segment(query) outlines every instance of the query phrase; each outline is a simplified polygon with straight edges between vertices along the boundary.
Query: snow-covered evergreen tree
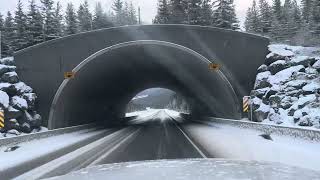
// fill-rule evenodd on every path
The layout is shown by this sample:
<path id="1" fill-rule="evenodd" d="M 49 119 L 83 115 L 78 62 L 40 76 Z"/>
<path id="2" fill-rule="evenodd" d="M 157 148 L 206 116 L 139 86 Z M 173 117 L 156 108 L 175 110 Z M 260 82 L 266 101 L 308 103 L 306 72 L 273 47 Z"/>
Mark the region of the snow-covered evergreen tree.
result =
<path id="1" fill-rule="evenodd" d="M 313 0 L 301 0 L 302 8 L 302 14 L 303 18 L 306 23 L 310 23 L 309 22 L 311 18 L 312 12 L 312 7 L 314 4 L 313 5 Z M 319 0 L 314 0 L 317 1 Z"/>
<path id="2" fill-rule="evenodd" d="M 261 27 L 261 31 L 263 34 L 267 34 L 269 33 L 271 29 L 272 17 L 272 9 L 271 7 L 266 0 L 260 0 L 259 3 L 260 22 Z"/>
<path id="3" fill-rule="evenodd" d="M 2 32 L 4 25 L 4 21 L 3 16 L 0 12 L 0 29 Z"/>
<path id="4" fill-rule="evenodd" d="M 6 46 L 3 41 L 4 37 L 4 32 L 3 34 L 4 28 L 4 21 L 3 16 L 0 12 L 0 24 L 1 38 L 0 36 L 1 42 L 0 46 L 1 48 L 1 52 L 0 57 L 1 55 L 0 59 L 1 58 L 3 57 L 1 56 L 3 51 L 4 51 L 4 47 Z"/>
<path id="5" fill-rule="evenodd" d="M 3 48 L 2 54 L 5 56 L 9 56 L 13 55 L 14 49 L 15 30 L 14 24 L 14 20 L 10 11 L 8 11 L 4 23 L 4 29 L 2 32 L 3 37 L 2 41 L 3 43 L 2 50 Z"/>
<path id="6" fill-rule="evenodd" d="M 79 24 L 79 28 L 80 32 L 89 31 L 91 30 L 92 20 L 92 15 L 89 9 L 89 6 L 88 1 L 85 1 L 84 4 L 82 4 L 80 5 L 77 13 L 78 15 Z"/>
<path id="7" fill-rule="evenodd" d="M 125 1 L 123 10 L 122 14 L 123 24 L 121 25 L 132 25 L 137 24 L 138 20 L 137 21 L 137 16 L 136 12 L 135 7 L 134 7 L 132 2 L 128 3 L 129 2 Z"/>
<path id="8" fill-rule="evenodd" d="M 28 41 L 28 45 L 33 45 L 38 43 L 43 42 L 43 20 L 40 12 L 38 8 L 35 3 L 35 0 L 31 0 L 29 5 L 29 9 L 27 15 L 27 25 Z"/>
<path id="9" fill-rule="evenodd" d="M 293 0 L 292 3 L 293 16 L 295 24 L 298 29 L 301 27 L 302 19 L 301 9 L 300 8 L 297 2 L 297 0 Z"/>
<path id="10" fill-rule="evenodd" d="M 169 23 L 170 19 L 169 21 L 170 16 L 169 5 L 167 0 L 160 0 L 158 1 L 157 14 L 153 22 L 156 24 L 165 24 Z"/>
<path id="11" fill-rule="evenodd" d="M 282 13 L 282 9 L 281 0 L 273 0 L 273 4 L 272 8 L 275 20 L 279 21 L 279 22 L 281 21 Z"/>
<path id="12" fill-rule="evenodd" d="M 95 7 L 93 21 L 93 29 L 98 29 L 111 27 L 114 25 L 111 22 L 110 18 L 108 16 L 103 10 L 102 6 L 100 2 L 98 2 Z"/>
<path id="13" fill-rule="evenodd" d="M 201 20 L 200 25 L 203 25 L 208 26 L 212 24 L 212 8 L 210 4 L 210 0 L 203 0 L 201 6 L 200 14 L 201 16 Z"/>
<path id="14" fill-rule="evenodd" d="M 119 26 L 122 25 L 126 24 L 125 23 L 124 21 L 125 21 L 124 5 L 122 0 L 114 0 L 112 7 L 113 10 L 115 14 L 114 20 L 116 21 L 114 23 Z"/>
<path id="15" fill-rule="evenodd" d="M 298 28 L 296 25 L 294 15 L 294 7 L 292 2 L 290 1 L 292 0 L 285 0 L 283 7 L 282 14 L 282 19 L 281 23 L 282 27 L 282 34 L 283 38 L 288 39 L 292 38 L 298 30 Z"/>
<path id="16" fill-rule="evenodd" d="M 177 24 L 183 24 L 187 22 L 187 17 L 185 13 L 186 11 L 184 3 L 183 5 L 183 0 L 171 0 L 170 3 L 170 22 L 168 23 Z"/>
<path id="17" fill-rule="evenodd" d="M 188 24 L 194 25 L 198 25 L 201 24 L 202 20 L 201 19 L 201 0 L 188 0 L 187 13 L 188 20 Z"/>
<path id="18" fill-rule="evenodd" d="M 127 1 L 124 1 L 124 5 L 121 16 L 122 16 L 123 24 L 120 25 L 129 25 L 131 20 L 130 21 L 129 12 L 129 5 Z"/>
<path id="19" fill-rule="evenodd" d="M 282 34 L 283 32 L 283 24 L 282 26 L 283 18 L 283 12 L 282 8 L 283 8 L 281 4 L 281 0 L 273 0 L 272 10 L 273 14 L 273 19 L 271 29 L 271 37 L 275 40 L 279 40 L 284 37 L 283 36 Z"/>
<path id="20" fill-rule="evenodd" d="M 234 4 L 233 5 L 234 1 L 232 0 L 217 0 L 213 1 L 213 26 L 221 28 L 230 29 L 235 29 L 233 30 L 239 29 L 239 23 L 236 16 Z"/>
<path id="21" fill-rule="evenodd" d="M 68 3 L 66 11 L 65 19 L 66 25 L 65 30 L 65 34 L 69 35 L 72 34 L 76 34 L 78 32 L 77 19 L 74 7 L 72 3 Z"/>
<path id="22" fill-rule="evenodd" d="M 24 12 L 23 11 L 23 5 L 21 1 L 22 0 L 19 0 L 17 6 L 17 8 L 15 12 L 14 25 L 15 29 L 14 48 L 15 51 L 18 50 L 25 48 L 28 44 L 27 33 L 27 18 Z"/>
<path id="23" fill-rule="evenodd" d="M 320 35 L 320 0 L 314 0 L 312 11 L 312 17 L 311 15 L 312 19 L 312 30 L 314 34 L 319 35 Z M 320 38 L 318 37 L 317 37 L 319 41 L 320 43 Z"/>
<path id="24" fill-rule="evenodd" d="M 245 28 L 247 32 L 256 33 L 261 33 L 262 31 L 262 27 L 260 17 L 259 9 L 257 4 L 255 0 L 254 0 L 251 8 L 248 9 L 245 22 Z"/>
<path id="25" fill-rule="evenodd" d="M 137 13 L 135 8 L 132 2 L 132 0 L 129 5 L 128 12 L 129 21 L 129 25 L 134 25 L 138 23 Z"/>
<path id="26" fill-rule="evenodd" d="M 57 37 L 56 34 L 57 34 L 56 30 L 57 30 L 55 26 L 54 19 L 54 9 L 53 4 L 54 6 L 54 1 L 52 0 L 40 0 L 40 1 L 42 5 L 42 15 L 44 22 L 44 35 L 45 40 L 48 40 L 53 39 Z"/>
<path id="27" fill-rule="evenodd" d="M 63 35 L 64 26 L 63 23 L 62 6 L 61 7 L 60 2 L 57 2 L 56 5 L 54 15 L 53 17 L 54 21 L 53 20 L 55 29 L 54 31 L 55 33 L 55 36 L 60 37 L 64 36 Z"/>

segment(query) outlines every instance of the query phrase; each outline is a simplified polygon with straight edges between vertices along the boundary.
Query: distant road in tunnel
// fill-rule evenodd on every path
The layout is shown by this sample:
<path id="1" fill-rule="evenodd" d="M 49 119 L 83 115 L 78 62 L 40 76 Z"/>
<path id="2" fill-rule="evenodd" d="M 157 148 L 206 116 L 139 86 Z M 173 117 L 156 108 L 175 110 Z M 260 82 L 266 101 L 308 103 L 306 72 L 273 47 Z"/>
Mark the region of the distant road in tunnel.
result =
<path id="1" fill-rule="evenodd" d="M 97 164 L 117 163 L 121 162 L 136 161 L 150 160 L 167 159 L 175 159 L 198 158 L 206 158 L 205 153 L 198 147 L 194 143 L 179 127 L 175 121 L 163 110 L 161 110 L 148 117 L 149 121 L 145 121 L 140 124 L 137 122 L 137 128 L 140 128 L 139 132 L 135 136 L 135 137 L 119 146 L 116 150 L 111 153 L 107 154 L 106 158 L 100 160 Z"/>

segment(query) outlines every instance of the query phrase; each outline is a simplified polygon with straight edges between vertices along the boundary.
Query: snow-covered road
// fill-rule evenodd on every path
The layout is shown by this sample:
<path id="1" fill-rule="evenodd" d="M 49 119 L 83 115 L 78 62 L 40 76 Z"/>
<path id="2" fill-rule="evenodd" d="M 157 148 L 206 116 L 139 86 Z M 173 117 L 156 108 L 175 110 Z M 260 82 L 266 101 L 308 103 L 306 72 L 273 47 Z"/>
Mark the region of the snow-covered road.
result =
<path id="1" fill-rule="evenodd" d="M 185 131 L 192 137 L 194 141 L 201 145 L 210 155 L 216 158 L 239 159 L 244 160 L 268 161 L 281 163 L 320 171 L 320 158 L 319 154 L 320 150 L 320 142 L 314 142 L 285 136 L 271 135 L 273 141 L 265 139 L 260 136 L 263 132 L 251 129 L 242 129 L 234 126 L 211 123 L 211 126 L 199 124 L 192 124 L 183 126 Z"/>
<path id="2" fill-rule="evenodd" d="M 13 147 L 13 145 L 0 147 L 0 175 L 2 175 L 0 179 L 7 177 L 10 177 L 10 174 L 18 173 L 18 171 L 24 172 L 24 171 L 47 161 L 49 161 L 59 156 L 80 146 L 87 144 L 91 141 L 106 135 L 106 133 L 111 133 L 111 130 L 98 130 L 94 128 L 92 129 L 87 129 L 55 136 L 50 137 L 16 144 L 17 148 L 16 150 L 7 152 L 8 148 Z M 43 162 L 43 157 L 47 157 L 45 161 Z"/>

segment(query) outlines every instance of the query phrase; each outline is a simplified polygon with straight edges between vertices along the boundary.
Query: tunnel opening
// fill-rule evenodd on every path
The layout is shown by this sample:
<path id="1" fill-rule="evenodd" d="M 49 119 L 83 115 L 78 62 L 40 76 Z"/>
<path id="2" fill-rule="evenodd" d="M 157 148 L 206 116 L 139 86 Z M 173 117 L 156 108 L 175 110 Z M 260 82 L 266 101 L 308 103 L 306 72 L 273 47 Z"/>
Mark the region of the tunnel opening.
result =
<path id="1" fill-rule="evenodd" d="M 131 99 L 126 108 L 126 117 L 134 116 L 135 115 L 141 113 L 143 113 L 143 111 L 148 111 L 164 109 L 175 111 L 177 112 L 189 114 L 191 109 L 191 107 L 189 104 L 187 99 L 179 93 L 176 92 L 169 89 L 158 87 L 154 88 L 152 88 L 144 90 L 145 91 L 140 92 Z"/>
<path id="2" fill-rule="evenodd" d="M 237 96 L 231 84 L 221 71 L 213 71 L 209 69 L 209 65 L 210 61 L 198 53 L 183 46 L 167 42 L 159 41 L 133 41 L 115 45 L 99 51 L 89 57 L 80 63 L 73 71 L 75 74 L 75 79 L 66 79 L 60 86 L 56 94 L 51 107 L 48 123 L 49 128 L 52 129 L 95 122 L 103 122 L 106 124 L 111 124 L 121 118 L 125 117 L 127 105 L 134 96 L 143 90 L 155 87 L 164 87 L 180 93 L 185 97 L 191 97 L 191 115 L 211 116 L 240 119 L 241 114 Z"/>

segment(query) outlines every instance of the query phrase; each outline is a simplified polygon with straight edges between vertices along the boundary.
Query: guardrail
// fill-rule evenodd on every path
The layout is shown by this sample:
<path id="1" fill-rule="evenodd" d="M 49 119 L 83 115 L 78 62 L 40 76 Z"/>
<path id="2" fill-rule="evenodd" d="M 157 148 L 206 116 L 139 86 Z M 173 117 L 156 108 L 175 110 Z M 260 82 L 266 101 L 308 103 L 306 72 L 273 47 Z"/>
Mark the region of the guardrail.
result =
<path id="1" fill-rule="evenodd" d="M 35 133 L 26 135 L 20 135 L 22 136 L 4 138 L 0 139 L 0 147 L 3 146 L 5 146 L 17 144 L 19 143 L 31 141 L 37 139 L 41 139 L 53 136 L 69 133 L 75 132 L 81 130 L 88 129 L 96 127 L 96 124 L 84 124 L 86 125 L 82 125 L 65 128 L 58 129 L 46 131 L 44 132 Z"/>
<path id="2" fill-rule="evenodd" d="M 272 125 L 254 122 L 245 121 L 241 120 L 236 120 L 220 118 L 211 117 L 207 117 L 197 118 L 200 120 L 195 120 L 190 116 L 182 113 L 182 117 L 189 120 L 200 123 L 208 125 L 213 125 L 209 123 L 211 122 L 213 123 L 224 124 L 234 126 L 241 128 L 248 129 L 254 129 L 262 132 L 268 134 L 275 134 L 283 136 L 289 136 L 297 138 L 319 142 L 320 142 L 320 130 L 314 130 L 302 128 L 289 127 L 277 125 Z"/>

